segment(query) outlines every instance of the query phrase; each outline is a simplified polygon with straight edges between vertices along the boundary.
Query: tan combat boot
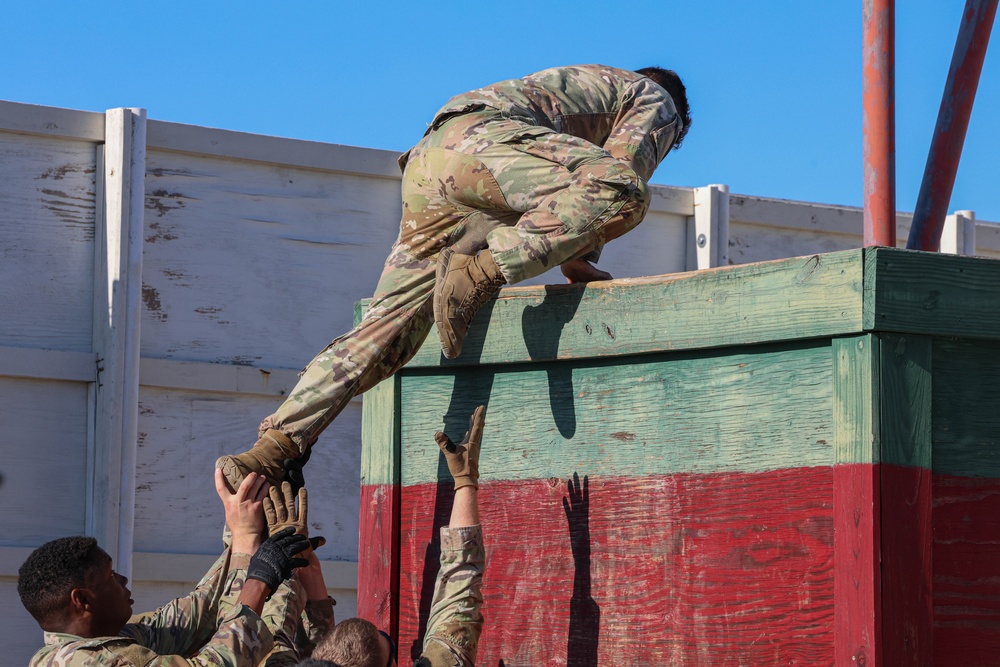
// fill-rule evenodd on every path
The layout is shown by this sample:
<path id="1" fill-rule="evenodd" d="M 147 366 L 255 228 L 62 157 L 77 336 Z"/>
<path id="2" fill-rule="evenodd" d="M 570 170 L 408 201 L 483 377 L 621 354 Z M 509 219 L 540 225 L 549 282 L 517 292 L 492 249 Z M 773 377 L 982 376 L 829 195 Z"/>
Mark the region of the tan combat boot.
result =
<path id="1" fill-rule="evenodd" d="M 461 353 L 463 342 L 473 319 L 478 310 L 495 295 L 506 281 L 489 250 L 484 250 L 478 255 L 465 255 L 456 253 L 453 248 L 447 248 L 439 254 L 433 305 L 435 321 L 444 356 L 449 359 L 454 359 Z"/>
<path id="2" fill-rule="evenodd" d="M 236 491 L 248 473 L 253 472 L 264 475 L 272 486 L 279 486 L 286 473 L 283 464 L 286 459 L 297 459 L 301 457 L 300 449 L 296 444 L 280 431 L 269 429 L 260 437 L 251 450 L 236 456 L 222 456 L 216 462 L 216 468 L 221 469 L 232 491 Z"/>

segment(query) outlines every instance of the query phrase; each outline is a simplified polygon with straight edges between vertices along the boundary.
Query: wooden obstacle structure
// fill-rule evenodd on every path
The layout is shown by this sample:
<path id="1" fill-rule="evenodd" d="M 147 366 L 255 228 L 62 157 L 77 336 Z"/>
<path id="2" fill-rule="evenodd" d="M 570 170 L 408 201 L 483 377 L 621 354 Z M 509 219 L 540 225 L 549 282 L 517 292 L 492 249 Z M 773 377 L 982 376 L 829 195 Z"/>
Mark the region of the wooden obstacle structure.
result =
<path id="1" fill-rule="evenodd" d="M 432 438 L 438 429 L 460 438 L 475 405 L 488 403 L 480 496 L 488 553 L 480 665 L 842 665 L 994 665 L 1000 648 L 1000 265 L 997 261 L 883 248 L 868 248 L 695 272 L 582 286 L 508 288 L 480 314 L 459 360 L 442 359 L 433 334 L 413 362 L 364 397 L 358 614 L 392 630 L 405 661 L 423 635 L 437 563 L 437 532 L 450 512 L 450 478 Z"/>

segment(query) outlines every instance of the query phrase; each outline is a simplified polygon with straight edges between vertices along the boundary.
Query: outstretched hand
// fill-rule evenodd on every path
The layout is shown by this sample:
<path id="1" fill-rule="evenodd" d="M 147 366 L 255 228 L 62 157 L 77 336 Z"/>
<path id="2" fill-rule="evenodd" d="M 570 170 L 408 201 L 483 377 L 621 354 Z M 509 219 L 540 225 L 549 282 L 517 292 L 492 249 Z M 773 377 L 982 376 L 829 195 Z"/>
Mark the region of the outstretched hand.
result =
<path id="1" fill-rule="evenodd" d="M 233 535 L 233 549 L 243 552 L 253 553 L 266 526 L 263 510 L 263 501 L 267 496 L 270 486 L 263 476 L 251 472 L 244 479 L 235 493 L 231 493 L 221 469 L 215 469 L 215 482 L 216 490 L 223 504 L 227 523 Z"/>
<path id="2" fill-rule="evenodd" d="M 482 436 L 484 430 L 486 407 L 482 405 L 477 407 L 470 418 L 469 429 L 460 443 L 456 444 L 443 432 L 435 433 L 435 439 L 445 458 L 455 483 L 455 490 L 467 486 L 478 487 L 479 469 L 479 455 Z"/>
<path id="3" fill-rule="evenodd" d="M 610 280 L 613 278 L 611 274 L 599 269 L 586 260 L 577 258 L 566 262 L 560 265 L 560 269 L 570 284 Z"/>

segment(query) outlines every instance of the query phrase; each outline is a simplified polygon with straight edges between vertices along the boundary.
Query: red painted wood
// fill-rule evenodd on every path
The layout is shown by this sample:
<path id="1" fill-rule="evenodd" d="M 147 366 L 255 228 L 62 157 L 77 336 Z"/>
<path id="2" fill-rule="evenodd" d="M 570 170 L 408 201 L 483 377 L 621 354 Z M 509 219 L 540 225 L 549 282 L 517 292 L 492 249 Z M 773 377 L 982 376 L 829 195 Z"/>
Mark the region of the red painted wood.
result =
<path id="1" fill-rule="evenodd" d="M 927 665 L 932 654 L 933 636 L 933 616 L 932 555 L 933 549 L 931 496 L 932 492 L 931 471 L 926 468 L 881 464 L 881 507 L 882 601 L 883 663 L 892 666 Z"/>
<path id="2" fill-rule="evenodd" d="M 399 569 L 399 508 L 400 494 L 398 485 L 361 485 L 359 528 L 358 594 L 357 617 L 368 620 L 395 637 L 397 632 L 397 616 L 395 609 L 398 603 Z"/>
<path id="3" fill-rule="evenodd" d="M 835 664 L 865 667 L 878 667 L 884 664 L 881 654 L 881 586 L 879 566 L 880 479 L 878 466 L 869 464 L 836 464 L 833 470 L 833 486 L 835 533 L 834 547 L 835 613 Z"/>
<path id="4" fill-rule="evenodd" d="M 933 652 L 935 665 L 1000 665 L 1000 480 L 933 475 L 933 520 L 934 542 L 933 550 L 934 636 Z"/>
<path id="5" fill-rule="evenodd" d="M 596 477 L 589 479 L 589 498 L 571 497 L 565 479 L 483 483 L 480 494 L 489 561 L 484 586 L 486 622 L 478 665 L 535 665 L 830 665 L 834 659 L 834 497 L 832 468 L 807 468 L 754 474 L 679 474 L 638 478 Z M 438 555 L 431 537 L 448 516 L 451 501 L 445 484 L 403 487 L 401 497 L 400 648 L 405 657 L 419 644 L 437 566 L 425 567 L 425 557 Z"/>

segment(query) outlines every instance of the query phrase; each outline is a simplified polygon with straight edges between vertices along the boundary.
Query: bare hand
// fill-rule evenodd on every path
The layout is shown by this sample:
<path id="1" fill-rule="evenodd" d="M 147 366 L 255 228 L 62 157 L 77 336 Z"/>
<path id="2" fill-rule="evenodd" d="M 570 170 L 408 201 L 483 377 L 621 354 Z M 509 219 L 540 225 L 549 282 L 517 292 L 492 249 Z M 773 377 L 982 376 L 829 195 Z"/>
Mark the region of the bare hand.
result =
<path id="1" fill-rule="evenodd" d="M 586 260 L 582 259 L 574 259 L 566 262 L 560 265 L 560 269 L 570 284 L 609 280 L 613 278 L 608 272 L 602 271 Z"/>
<path id="2" fill-rule="evenodd" d="M 221 469 L 215 469 L 215 483 L 217 492 L 223 504 L 227 523 L 233 535 L 233 544 L 235 549 L 238 542 L 251 538 L 259 543 L 260 534 L 267 528 L 263 510 L 263 501 L 270 487 L 265 477 L 251 472 L 246 476 L 235 494 L 230 492 Z"/>

